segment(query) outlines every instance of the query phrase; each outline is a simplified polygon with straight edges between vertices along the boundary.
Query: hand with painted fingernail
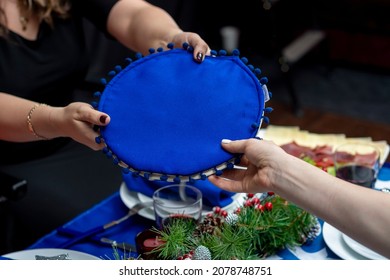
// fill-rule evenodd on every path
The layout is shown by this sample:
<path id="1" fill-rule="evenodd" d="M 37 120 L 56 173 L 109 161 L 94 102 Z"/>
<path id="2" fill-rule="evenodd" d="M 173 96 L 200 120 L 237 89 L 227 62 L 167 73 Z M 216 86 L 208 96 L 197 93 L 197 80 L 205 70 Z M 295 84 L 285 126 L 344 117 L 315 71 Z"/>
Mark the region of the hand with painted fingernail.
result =
<path id="1" fill-rule="evenodd" d="M 193 49 L 193 56 L 194 60 L 200 63 L 204 61 L 206 55 L 210 55 L 210 49 L 208 45 L 198 34 L 191 32 L 180 32 L 173 36 L 172 40 L 171 40 L 174 45 L 175 48 L 182 48 L 184 44 L 188 44 L 189 47 Z"/>
<path id="2" fill-rule="evenodd" d="M 74 102 L 65 107 L 51 107 L 50 117 L 53 125 L 57 134 L 53 135 L 54 137 L 58 136 L 69 137 L 76 141 L 89 147 L 94 150 L 100 150 L 104 147 L 104 143 L 97 143 L 96 139 L 99 135 L 99 127 L 108 125 L 110 121 L 110 117 L 104 113 L 96 110 L 86 103 L 80 102 Z"/>

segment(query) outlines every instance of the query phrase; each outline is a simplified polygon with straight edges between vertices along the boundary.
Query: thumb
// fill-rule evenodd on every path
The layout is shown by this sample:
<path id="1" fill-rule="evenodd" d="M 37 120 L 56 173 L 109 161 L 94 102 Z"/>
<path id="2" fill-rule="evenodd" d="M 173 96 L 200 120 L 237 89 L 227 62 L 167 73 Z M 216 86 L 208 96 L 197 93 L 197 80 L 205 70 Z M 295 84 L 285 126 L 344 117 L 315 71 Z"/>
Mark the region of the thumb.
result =
<path id="1" fill-rule="evenodd" d="M 229 152 L 234 153 L 244 153 L 246 146 L 247 140 L 237 140 L 233 141 L 228 139 L 223 139 L 221 142 L 224 149 Z"/>

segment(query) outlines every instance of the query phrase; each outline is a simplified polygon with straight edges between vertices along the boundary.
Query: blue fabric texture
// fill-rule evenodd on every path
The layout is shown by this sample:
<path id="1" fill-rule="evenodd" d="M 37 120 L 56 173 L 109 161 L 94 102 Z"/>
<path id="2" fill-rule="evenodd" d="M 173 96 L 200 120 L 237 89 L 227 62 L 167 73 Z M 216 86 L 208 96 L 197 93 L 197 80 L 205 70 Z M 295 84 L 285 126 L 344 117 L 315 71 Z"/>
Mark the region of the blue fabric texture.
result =
<path id="1" fill-rule="evenodd" d="M 225 138 L 234 140 L 255 137 L 263 119 L 265 97 L 264 88 L 253 70 L 236 55 L 228 56 L 207 56 L 202 63 L 195 62 L 190 51 L 181 48 L 154 53 L 136 60 L 120 71 L 107 83 L 100 97 L 98 109 L 109 114 L 111 118 L 109 125 L 101 128 L 101 138 L 107 145 L 106 153 L 122 166 L 133 172 L 139 173 L 148 180 L 158 180 L 163 176 L 200 180 L 203 172 L 208 172 L 207 176 L 228 167 L 227 163 L 233 162 L 237 155 L 229 154 L 221 148 L 221 140 Z M 159 174 L 150 178 L 148 174 Z"/>
<path id="2" fill-rule="evenodd" d="M 225 191 L 213 185 L 210 181 L 206 179 L 207 180 L 197 180 L 190 184 L 196 187 L 202 192 L 203 204 L 212 207 L 216 206 L 225 207 L 233 202 L 232 196 L 236 193 Z M 123 175 L 123 179 L 126 184 L 127 188 L 131 191 L 139 192 L 149 197 L 153 196 L 154 191 L 161 187 L 173 184 L 172 182 L 162 181 L 149 181 L 144 178 L 140 176 L 134 176 L 130 173 Z"/>

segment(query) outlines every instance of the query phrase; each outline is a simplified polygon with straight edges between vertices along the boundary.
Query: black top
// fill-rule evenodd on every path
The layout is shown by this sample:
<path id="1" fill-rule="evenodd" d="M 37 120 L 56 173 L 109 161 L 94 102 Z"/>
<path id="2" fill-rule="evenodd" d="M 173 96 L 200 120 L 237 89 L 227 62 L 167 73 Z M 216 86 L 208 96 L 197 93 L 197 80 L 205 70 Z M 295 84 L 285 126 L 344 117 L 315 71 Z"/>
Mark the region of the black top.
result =
<path id="1" fill-rule="evenodd" d="M 35 42 L 28 40 L 10 31 L 8 38 L 0 38 L 0 91 L 18 96 L 38 102 L 46 103 L 53 106 L 65 106 L 71 102 L 74 90 L 78 88 L 84 80 L 88 67 L 88 61 L 86 53 L 86 45 L 83 27 L 83 18 L 90 20 L 99 30 L 107 34 L 106 26 L 108 14 L 117 0 L 79 0 L 72 3 L 71 17 L 66 19 L 54 18 L 54 29 L 42 22 Z M 70 139 L 58 139 L 26 143 L 12 143 L 0 140 L 0 164 L 4 164 L 21 161 L 46 155 L 54 151 Z"/>

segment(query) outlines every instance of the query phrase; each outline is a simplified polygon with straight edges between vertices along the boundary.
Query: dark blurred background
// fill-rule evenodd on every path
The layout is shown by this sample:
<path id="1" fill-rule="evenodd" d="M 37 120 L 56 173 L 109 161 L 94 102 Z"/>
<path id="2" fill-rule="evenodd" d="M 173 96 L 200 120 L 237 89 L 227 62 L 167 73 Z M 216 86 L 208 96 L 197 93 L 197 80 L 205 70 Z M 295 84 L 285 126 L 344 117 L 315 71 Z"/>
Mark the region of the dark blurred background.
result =
<path id="1" fill-rule="evenodd" d="M 268 106 L 276 108 L 270 116 L 271 124 L 282 125 L 294 125 L 314 133 L 343 133 L 350 137 L 370 137 L 374 140 L 385 140 L 390 144 L 390 16 L 390 1 L 380 0 L 364 1 L 360 0 L 318 1 L 298 0 L 242 0 L 238 2 L 215 0 L 148 0 L 166 10 L 176 19 L 183 30 L 197 32 L 207 41 L 212 49 L 218 50 L 230 47 L 229 37 L 220 32 L 230 26 L 239 33 L 238 40 L 232 43 L 252 64 L 262 69 L 263 74 L 269 78 L 268 86 L 273 96 Z M 75 93 L 78 99 L 84 101 L 92 101 L 92 95 L 100 86 L 100 81 L 117 64 L 124 65 L 124 59 L 133 53 L 101 34 L 89 23 L 85 21 L 92 64 L 83 88 Z M 7 210 L 8 204 L 0 202 L 0 221 L 9 228 L 4 234 L 0 233 L 0 253 L 24 248 L 43 234 L 39 231 L 30 232 L 16 227 L 16 221 L 12 212 L 2 218 L 1 210 Z M 118 190 L 121 179 L 118 175 L 117 182 L 108 176 L 103 183 L 111 187 L 107 189 L 100 189 L 91 184 L 86 183 L 79 196 L 68 199 L 75 205 L 83 205 L 87 208 L 96 203 L 113 191 Z M 95 170 L 86 162 L 77 173 L 72 175 L 66 173 L 65 180 L 82 179 L 88 181 L 89 176 L 94 176 Z M 67 217 L 57 217 L 47 208 L 45 217 L 33 217 L 25 223 L 34 225 L 38 222 L 44 225 L 48 220 L 67 219 Z M 49 185 L 54 184 L 58 178 L 52 178 L 50 170 L 57 167 L 33 165 L 31 172 L 42 167 L 48 170 L 44 181 Z M 111 164 L 107 167 L 101 166 L 105 173 L 114 168 Z M 26 219 L 23 206 L 18 212 Z M 72 164 L 74 157 L 62 158 Z M 68 215 L 69 209 L 64 209 L 62 216 Z M 67 200 L 68 192 L 62 195 Z M 101 155 L 96 154 L 97 162 Z"/>
<path id="2" fill-rule="evenodd" d="M 148 0 L 168 11 L 177 21 L 184 30 L 197 32 L 207 41 L 212 49 L 218 50 L 226 47 L 226 39 L 220 33 L 225 26 L 234 26 L 239 32 L 239 38 L 236 45 L 244 56 L 248 57 L 251 63 L 261 68 L 265 76 L 269 78 L 269 88 L 273 93 L 273 99 L 289 105 L 292 112 L 297 116 L 303 116 L 303 108 L 307 107 L 385 124 L 390 124 L 390 16 L 390 1 L 382 0 L 363 1 L 359 0 L 324 1 L 292 0 L 242 0 L 236 3 L 217 0 L 208 1 L 202 0 Z M 93 30 L 89 33 L 92 50 L 92 58 L 95 62 L 91 68 L 87 83 L 95 84 L 115 63 L 122 63 L 124 58 L 129 52 L 114 42 L 108 40 Z M 274 112 L 279 115 L 284 112 Z"/>

